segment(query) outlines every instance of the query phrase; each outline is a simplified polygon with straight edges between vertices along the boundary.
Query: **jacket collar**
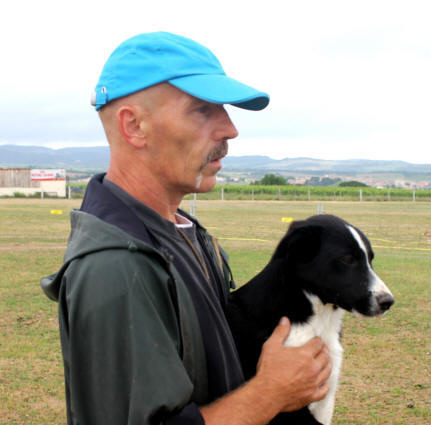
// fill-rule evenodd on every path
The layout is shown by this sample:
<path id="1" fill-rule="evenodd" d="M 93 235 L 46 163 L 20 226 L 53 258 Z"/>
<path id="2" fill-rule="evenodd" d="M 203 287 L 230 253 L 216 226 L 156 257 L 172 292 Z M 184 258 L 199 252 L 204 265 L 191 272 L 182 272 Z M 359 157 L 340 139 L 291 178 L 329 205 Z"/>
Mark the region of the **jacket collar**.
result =
<path id="1" fill-rule="evenodd" d="M 93 215 L 121 229 L 130 235 L 147 243 L 153 246 L 155 245 L 146 227 L 133 211 L 129 208 L 107 188 L 103 184 L 105 173 L 95 175 L 89 182 L 80 210 Z"/>

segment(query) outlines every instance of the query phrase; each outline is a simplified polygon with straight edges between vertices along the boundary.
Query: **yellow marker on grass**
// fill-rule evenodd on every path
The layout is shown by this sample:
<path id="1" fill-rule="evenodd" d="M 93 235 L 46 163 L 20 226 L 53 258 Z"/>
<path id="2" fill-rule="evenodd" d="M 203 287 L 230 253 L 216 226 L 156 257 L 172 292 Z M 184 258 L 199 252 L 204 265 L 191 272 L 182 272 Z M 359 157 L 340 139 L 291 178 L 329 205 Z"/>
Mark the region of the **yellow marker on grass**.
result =
<path id="1" fill-rule="evenodd" d="M 53 215 L 61 215 L 63 214 L 63 210 L 54 210 L 54 209 L 49 212 Z"/>
<path id="2" fill-rule="evenodd" d="M 286 223 L 290 223 L 294 220 L 293 219 L 292 217 L 282 217 L 281 220 L 282 222 Z"/>

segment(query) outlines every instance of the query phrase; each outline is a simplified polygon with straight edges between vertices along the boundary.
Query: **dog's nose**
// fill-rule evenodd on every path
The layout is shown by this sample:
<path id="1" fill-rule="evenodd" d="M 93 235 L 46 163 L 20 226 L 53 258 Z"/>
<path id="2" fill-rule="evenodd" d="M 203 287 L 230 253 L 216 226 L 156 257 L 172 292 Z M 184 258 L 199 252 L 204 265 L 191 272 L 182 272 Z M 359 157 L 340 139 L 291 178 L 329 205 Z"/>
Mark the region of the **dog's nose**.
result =
<path id="1" fill-rule="evenodd" d="M 394 303 L 394 297 L 389 293 L 383 292 L 385 293 L 381 293 L 376 296 L 376 300 L 382 312 L 384 312 L 390 309 L 390 308 Z"/>

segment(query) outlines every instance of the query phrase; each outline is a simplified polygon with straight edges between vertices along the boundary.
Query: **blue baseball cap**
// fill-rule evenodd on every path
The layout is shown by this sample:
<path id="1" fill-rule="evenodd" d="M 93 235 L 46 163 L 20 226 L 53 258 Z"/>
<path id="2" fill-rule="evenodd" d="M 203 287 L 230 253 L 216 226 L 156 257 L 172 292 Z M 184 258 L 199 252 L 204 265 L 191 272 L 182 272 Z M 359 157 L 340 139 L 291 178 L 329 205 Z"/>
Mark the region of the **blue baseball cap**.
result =
<path id="1" fill-rule="evenodd" d="M 98 110 L 111 101 L 163 82 L 167 82 L 187 93 L 202 100 L 212 103 L 221 104 L 230 104 L 247 110 L 262 110 L 269 104 L 269 95 L 253 88 L 227 76 L 215 55 L 206 47 L 188 38 L 166 32 L 154 32 L 137 35 L 125 41 L 116 48 L 106 62 L 92 97 L 92 105 Z"/>

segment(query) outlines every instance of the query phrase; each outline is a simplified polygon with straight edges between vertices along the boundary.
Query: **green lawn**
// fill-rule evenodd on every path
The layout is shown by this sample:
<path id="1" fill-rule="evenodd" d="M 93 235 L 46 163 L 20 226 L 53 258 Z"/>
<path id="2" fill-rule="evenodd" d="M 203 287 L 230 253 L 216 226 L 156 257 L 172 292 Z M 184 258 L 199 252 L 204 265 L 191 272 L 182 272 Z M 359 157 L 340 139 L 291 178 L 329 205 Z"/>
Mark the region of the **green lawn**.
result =
<path id="1" fill-rule="evenodd" d="M 431 423 L 431 203 L 382 202 L 376 203 L 324 202 L 325 212 L 338 215 L 359 227 L 368 235 L 376 251 L 375 269 L 394 293 L 396 300 L 394 308 L 382 319 L 360 319 L 346 316 L 343 337 L 345 357 L 333 424 L 380 424 L 403 425 Z M 60 266 L 67 241 L 69 226 L 68 216 L 71 209 L 79 206 L 81 200 L 0 199 L 0 424 L 65 424 L 63 374 L 57 323 L 57 305 L 46 298 L 39 287 L 39 277 L 52 273 Z M 301 219 L 316 213 L 319 202 L 256 201 L 197 201 L 197 217 L 220 241 L 229 254 L 237 284 L 243 284 L 265 265 L 288 225 L 281 217 Z M 51 208 L 64 210 L 62 215 L 50 215 Z M 189 202 L 185 201 L 183 207 L 188 210 Z"/>

